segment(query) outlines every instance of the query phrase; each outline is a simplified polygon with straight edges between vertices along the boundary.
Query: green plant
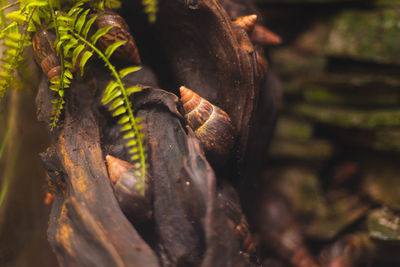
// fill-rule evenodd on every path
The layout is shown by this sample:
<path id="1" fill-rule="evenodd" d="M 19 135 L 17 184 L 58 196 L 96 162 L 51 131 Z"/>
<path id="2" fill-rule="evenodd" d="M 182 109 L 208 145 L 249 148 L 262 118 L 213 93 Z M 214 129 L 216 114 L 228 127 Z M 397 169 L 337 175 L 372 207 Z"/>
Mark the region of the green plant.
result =
<path id="1" fill-rule="evenodd" d="M 128 97 L 134 93 L 140 91 L 140 87 L 126 87 L 122 80 L 127 75 L 140 69 L 137 65 L 119 70 L 111 63 L 110 58 L 117 49 L 125 44 L 124 40 L 116 41 L 102 51 L 97 44 L 99 39 L 108 33 L 113 26 L 101 27 L 93 34 L 89 34 L 97 17 L 96 14 L 107 9 L 114 9 L 121 6 L 121 1 L 115 0 L 20 0 L 7 5 L 5 0 L 1 0 L 0 19 L 1 30 L 0 35 L 5 51 L 2 60 L 0 76 L 0 99 L 4 96 L 6 89 L 14 86 L 14 71 L 23 59 L 22 54 L 24 47 L 32 45 L 31 39 L 35 32 L 46 30 L 54 32 L 56 37 L 53 47 L 60 64 L 60 73 L 50 78 L 50 89 L 56 92 L 56 97 L 52 101 L 53 107 L 50 125 L 51 131 L 57 125 L 65 103 L 64 97 L 65 91 L 70 85 L 73 80 L 73 70 L 78 67 L 82 76 L 88 61 L 94 55 L 102 60 L 114 78 L 106 87 L 102 101 L 112 113 L 113 117 L 119 117 L 119 121 L 131 158 L 136 170 L 136 174 L 143 179 L 138 189 L 144 194 L 144 184 L 146 173 L 146 159 L 145 150 L 142 139 L 140 120 L 135 117 Z M 149 16 L 149 21 L 154 23 L 157 10 L 157 0 L 144 0 L 145 11 Z M 7 8 L 18 5 L 18 10 L 5 14 L 4 12 Z"/>

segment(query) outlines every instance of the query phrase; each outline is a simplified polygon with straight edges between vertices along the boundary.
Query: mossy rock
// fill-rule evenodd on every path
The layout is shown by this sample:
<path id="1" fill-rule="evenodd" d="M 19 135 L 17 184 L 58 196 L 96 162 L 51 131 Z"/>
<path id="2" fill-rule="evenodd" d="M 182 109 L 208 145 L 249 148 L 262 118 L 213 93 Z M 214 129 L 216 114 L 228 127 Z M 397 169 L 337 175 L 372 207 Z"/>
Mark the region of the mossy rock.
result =
<path id="1" fill-rule="evenodd" d="M 324 123 L 347 128 L 374 129 L 380 129 L 383 127 L 396 127 L 400 126 L 400 108 L 386 110 L 386 109 L 363 110 L 351 108 L 343 108 L 335 106 L 324 106 L 314 105 L 303 103 L 294 106 L 291 110 L 293 114 L 297 114 L 316 122 Z"/>
<path id="2" fill-rule="evenodd" d="M 316 171 L 312 169 L 303 167 L 295 166 L 287 166 L 280 168 L 272 168 L 272 171 L 267 172 L 267 175 L 274 177 L 274 181 L 272 187 L 284 195 L 290 203 L 295 213 L 299 215 L 303 221 L 309 221 L 316 217 L 326 213 L 326 205 L 318 175 Z"/>
<path id="3" fill-rule="evenodd" d="M 334 149 L 333 145 L 329 142 L 325 140 L 318 140 L 318 139 L 306 141 L 296 141 L 285 139 L 278 139 L 273 140 L 272 144 L 271 144 L 269 156 L 273 159 L 288 159 L 307 160 L 316 161 L 327 160 L 333 155 Z"/>
<path id="4" fill-rule="evenodd" d="M 286 116 L 281 116 L 278 121 L 275 132 L 275 138 L 281 138 L 290 140 L 295 141 L 304 141 L 312 139 L 313 127 L 311 123 L 303 120 L 299 120 L 298 118 Z"/>
<path id="5" fill-rule="evenodd" d="M 327 54 L 337 57 L 345 58 L 349 58 L 357 60 L 390 64 L 400 64 L 400 59 L 398 56 L 400 52 L 400 9 L 384 9 L 383 10 L 363 11 L 347 10 L 338 15 L 334 20 L 332 29 L 327 46 Z"/>
<path id="6" fill-rule="evenodd" d="M 394 161 L 371 159 L 371 161 L 365 162 L 364 166 L 364 170 L 363 191 L 372 199 L 376 202 L 384 205 L 394 210 L 400 211 L 400 196 L 399 192 L 400 184 L 400 161 Z"/>
<path id="7" fill-rule="evenodd" d="M 397 106 L 400 102 L 400 92 L 389 92 L 385 93 L 384 90 L 370 90 L 367 88 L 356 89 L 352 88 L 347 90 L 332 90 L 331 88 L 312 84 L 307 87 L 303 94 L 305 101 L 311 103 L 324 104 L 357 107 L 380 107 Z"/>
<path id="8" fill-rule="evenodd" d="M 395 6 L 393 7 L 400 6 L 400 1 L 398 0 L 375 0 L 375 5 L 380 7 L 381 6 L 388 7 Z"/>
<path id="9" fill-rule="evenodd" d="M 325 124 L 319 124 L 315 126 L 316 134 L 321 137 L 336 141 L 346 145 L 354 147 L 355 146 L 366 148 L 370 150 L 382 152 L 393 152 L 400 153 L 400 129 L 387 129 L 369 130 L 339 127 Z"/>
<path id="10" fill-rule="evenodd" d="M 367 222 L 368 228 L 369 233 L 371 237 L 378 240 L 387 241 L 393 241 L 400 245 L 400 214 L 394 212 L 389 209 L 384 208 L 374 210 L 369 214 Z"/>
<path id="11" fill-rule="evenodd" d="M 327 213 L 323 216 L 317 218 L 306 226 L 306 233 L 307 237 L 314 239 L 325 241 L 331 240 L 346 229 L 353 224 L 363 216 L 365 215 L 369 207 L 364 203 L 356 196 L 345 196 L 333 202 L 327 206 Z"/>
<path id="12" fill-rule="evenodd" d="M 323 56 L 316 55 L 310 56 L 311 55 L 306 55 L 300 52 L 297 52 L 290 48 L 281 48 L 275 50 L 272 54 L 272 61 L 274 64 L 274 68 L 278 73 L 286 75 L 290 74 L 298 76 L 307 75 L 314 78 L 316 74 L 320 74 L 324 73 L 325 67 L 328 60 Z"/>

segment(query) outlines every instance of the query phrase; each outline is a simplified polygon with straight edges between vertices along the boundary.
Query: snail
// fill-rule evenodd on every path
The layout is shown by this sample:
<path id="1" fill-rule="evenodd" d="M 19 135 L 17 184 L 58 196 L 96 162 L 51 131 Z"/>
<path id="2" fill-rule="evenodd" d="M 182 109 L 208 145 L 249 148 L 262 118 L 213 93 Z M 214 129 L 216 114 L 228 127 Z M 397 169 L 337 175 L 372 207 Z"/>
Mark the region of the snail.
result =
<path id="1" fill-rule="evenodd" d="M 255 25 L 251 35 L 251 40 L 255 43 L 257 43 L 261 45 L 276 45 L 281 44 L 282 41 L 280 37 L 276 34 L 261 25 Z"/>
<path id="2" fill-rule="evenodd" d="M 233 22 L 235 25 L 239 26 L 245 30 L 251 37 L 251 41 L 263 45 L 276 45 L 281 43 L 282 41 L 280 37 L 265 27 L 256 23 L 257 19 L 257 15 L 253 14 L 252 15 L 248 15 L 239 17 Z"/>
<path id="3" fill-rule="evenodd" d="M 247 32 L 249 33 L 253 31 L 257 19 L 257 15 L 253 14 L 251 15 L 250 15 L 239 17 L 234 21 L 234 24 L 241 27 Z"/>
<path id="4" fill-rule="evenodd" d="M 256 253 L 256 242 L 254 237 L 251 232 L 250 233 L 249 226 L 247 220 L 243 214 L 242 213 L 241 219 L 239 224 L 235 226 L 234 230 L 237 237 L 240 241 L 240 247 L 241 251 L 243 251 L 247 253 L 252 254 Z"/>
<path id="5" fill-rule="evenodd" d="M 45 205 L 49 205 L 48 206 L 52 204 L 54 199 L 54 194 L 49 192 L 47 192 L 44 200 Z"/>
<path id="6" fill-rule="evenodd" d="M 150 219 L 152 215 L 152 210 L 151 205 L 152 197 L 148 178 L 145 185 L 145 193 L 143 196 L 137 188 L 139 178 L 135 176 L 135 170 L 134 166 L 127 162 L 107 154 L 106 158 L 110 180 L 115 195 L 124 214 L 134 223 L 139 223 L 144 222 Z"/>
<path id="7" fill-rule="evenodd" d="M 252 258 L 258 258 L 256 249 L 257 241 L 254 237 L 249 228 L 249 225 L 246 217 L 242 210 L 239 196 L 237 192 L 232 185 L 225 181 L 223 181 L 219 187 L 218 198 L 218 204 L 222 209 L 226 216 L 228 226 L 232 228 L 234 234 L 239 242 L 240 248 L 241 253 Z"/>
<path id="8" fill-rule="evenodd" d="M 117 48 L 113 55 L 118 58 L 123 60 L 127 60 L 135 64 L 141 65 L 141 61 L 140 56 L 133 37 L 130 32 L 128 25 L 122 17 L 116 13 L 112 11 L 106 11 L 97 15 L 96 23 L 98 28 L 101 28 L 109 26 L 114 26 L 103 36 L 99 39 L 99 43 L 100 47 L 104 50 L 109 46 L 115 42 L 125 40 L 126 42 L 125 44 Z"/>
<path id="9" fill-rule="evenodd" d="M 200 141 L 207 155 L 216 162 L 222 163 L 226 160 L 234 144 L 235 136 L 235 130 L 228 114 L 220 108 L 212 104 L 189 89 L 183 86 L 180 87 L 181 99 L 185 113 L 185 117 L 189 125 L 193 130 L 195 134 Z"/>
<path id="10" fill-rule="evenodd" d="M 263 56 L 263 51 L 259 50 L 256 50 L 256 54 L 257 64 L 258 62 L 257 67 L 261 74 L 262 73 L 266 73 L 266 72 L 268 68 L 268 63 L 264 55 Z"/>
<path id="11" fill-rule="evenodd" d="M 44 28 L 37 31 L 36 32 L 32 39 L 32 44 L 34 55 L 36 61 L 41 67 L 43 71 L 48 77 L 50 79 L 54 78 L 59 77 L 61 72 L 61 68 L 60 63 L 55 51 L 54 46 L 55 41 L 56 37 L 54 33 Z"/>

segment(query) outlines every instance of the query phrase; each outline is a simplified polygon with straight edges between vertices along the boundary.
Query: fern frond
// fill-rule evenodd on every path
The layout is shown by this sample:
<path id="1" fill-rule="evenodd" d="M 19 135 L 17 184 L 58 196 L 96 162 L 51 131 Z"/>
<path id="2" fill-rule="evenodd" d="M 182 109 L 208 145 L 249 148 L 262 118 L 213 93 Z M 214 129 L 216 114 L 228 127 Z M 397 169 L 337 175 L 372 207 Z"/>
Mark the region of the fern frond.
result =
<path id="1" fill-rule="evenodd" d="M 82 75 L 87 61 L 95 54 L 103 61 L 115 79 L 111 81 L 106 88 L 102 100 L 104 105 L 109 104 L 108 108 L 114 117 L 120 116 L 119 124 L 121 125 L 121 130 L 124 134 L 123 138 L 127 140 L 127 148 L 133 162 L 137 169 L 137 174 L 140 175 L 142 181 L 138 189 L 144 194 L 146 171 L 146 160 L 145 151 L 142 139 L 140 120 L 135 118 L 128 96 L 142 89 L 135 87 L 126 88 L 121 79 L 127 75 L 140 69 L 139 67 L 129 67 L 118 72 L 109 59 L 119 46 L 124 45 L 126 41 L 120 41 L 112 43 L 103 53 L 96 45 L 97 41 L 109 31 L 113 26 L 98 29 L 89 39 L 88 34 L 96 18 L 95 16 L 88 16 L 90 10 L 82 8 L 82 5 L 78 3 L 66 14 L 61 14 L 57 16 L 57 26 L 59 31 L 60 37 L 59 41 L 56 45 L 57 50 L 61 52 L 67 58 L 71 58 L 73 67 L 79 60 L 79 65 Z"/>
<path id="2" fill-rule="evenodd" d="M 52 3 L 52 1 L 50 0 L 49 5 L 52 21 L 54 25 L 54 29 L 56 34 L 56 41 L 54 45 L 58 47 L 57 51 L 60 61 L 61 69 L 60 73 L 60 77 L 56 77 L 50 80 L 51 86 L 50 84 L 50 89 L 57 92 L 57 96 L 58 98 L 51 101 L 53 105 L 52 106 L 51 119 L 49 124 L 51 132 L 55 128 L 63 110 L 65 102 L 64 97 L 65 89 L 69 87 L 71 82 L 70 80 L 73 77 L 70 69 L 71 69 L 73 65 L 67 63 L 64 58 L 64 54 L 62 50 L 62 44 L 60 41 L 60 34 L 58 25 Z M 56 45 L 60 42 L 59 46 Z"/>
<path id="3" fill-rule="evenodd" d="M 108 46 L 104 53 L 107 59 L 109 59 L 113 53 L 114 53 L 117 48 L 123 45 L 128 41 L 125 40 L 120 40 L 122 41 L 117 41 Z"/>
<path id="4" fill-rule="evenodd" d="M 28 6 L 24 6 L 23 11 L 19 10 L 6 15 L 6 18 L 15 20 L 3 29 L 1 30 L 0 37 L 4 37 L 6 38 L 3 44 L 5 47 L 4 57 L 2 59 L 1 69 L 2 69 L 0 76 L 1 79 L 0 84 L 0 99 L 3 97 L 8 87 L 10 87 L 14 79 L 14 72 L 17 67 L 19 62 L 23 59 L 21 55 L 25 46 L 30 45 L 30 38 L 28 34 L 29 26 L 31 23 L 32 17 L 36 10 L 37 6 L 31 4 Z M 42 5 L 40 1 L 38 1 L 38 5 Z"/>
<path id="5" fill-rule="evenodd" d="M 142 0 L 142 5 L 144 6 L 144 10 L 148 15 L 148 19 L 150 23 L 154 23 L 156 21 L 156 17 L 158 10 L 158 0 Z"/>

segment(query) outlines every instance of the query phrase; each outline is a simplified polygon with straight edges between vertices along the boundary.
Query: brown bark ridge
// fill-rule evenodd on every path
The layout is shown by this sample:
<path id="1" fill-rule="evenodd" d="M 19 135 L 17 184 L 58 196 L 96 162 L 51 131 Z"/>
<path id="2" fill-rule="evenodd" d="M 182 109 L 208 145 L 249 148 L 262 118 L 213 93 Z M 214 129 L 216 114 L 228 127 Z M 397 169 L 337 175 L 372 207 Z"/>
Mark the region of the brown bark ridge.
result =
<path id="1" fill-rule="evenodd" d="M 57 177 L 49 173 L 55 184 L 66 183 L 62 190 L 58 190 L 51 212 L 48 234 L 50 242 L 62 266 L 125 266 L 134 262 L 143 266 L 158 266 L 158 260 L 150 248 L 142 239 L 122 213 L 114 196 L 109 181 L 100 144 L 100 130 L 92 109 L 94 99 L 94 88 L 81 83 L 72 86 L 65 111 L 64 125 L 57 138 L 57 142 L 41 156 L 47 169 L 58 173 Z M 47 85 L 42 83 L 41 90 L 48 90 Z"/>
<path id="2" fill-rule="evenodd" d="M 245 30 L 233 24 L 231 18 L 218 1 L 212 0 L 203 0 L 195 1 L 197 5 L 190 5 L 191 1 L 175 1 L 161 0 L 159 4 L 159 10 L 156 23 L 142 32 L 133 26 L 139 24 L 143 16 L 129 13 L 130 24 L 135 36 L 137 30 L 139 51 L 149 55 L 144 60 L 148 60 L 155 69 L 163 61 L 163 69 L 159 71 L 171 73 L 170 77 L 164 78 L 165 82 L 171 87 L 171 91 L 178 94 L 178 88 L 183 85 L 192 90 L 229 114 L 238 133 L 236 148 L 233 151 L 232 156 L 239 164 L 247 147 L 248 134 L 252 126 L 252 118 L 254 114 L 259 90 L 263 75 L 257 68 L 257 61 L 254 48 Z M 140 1 L 131 1 L 125 3 L 129 11 L 141 10 Z M 147 40 L 151 40 L 149 45 Z"/>

